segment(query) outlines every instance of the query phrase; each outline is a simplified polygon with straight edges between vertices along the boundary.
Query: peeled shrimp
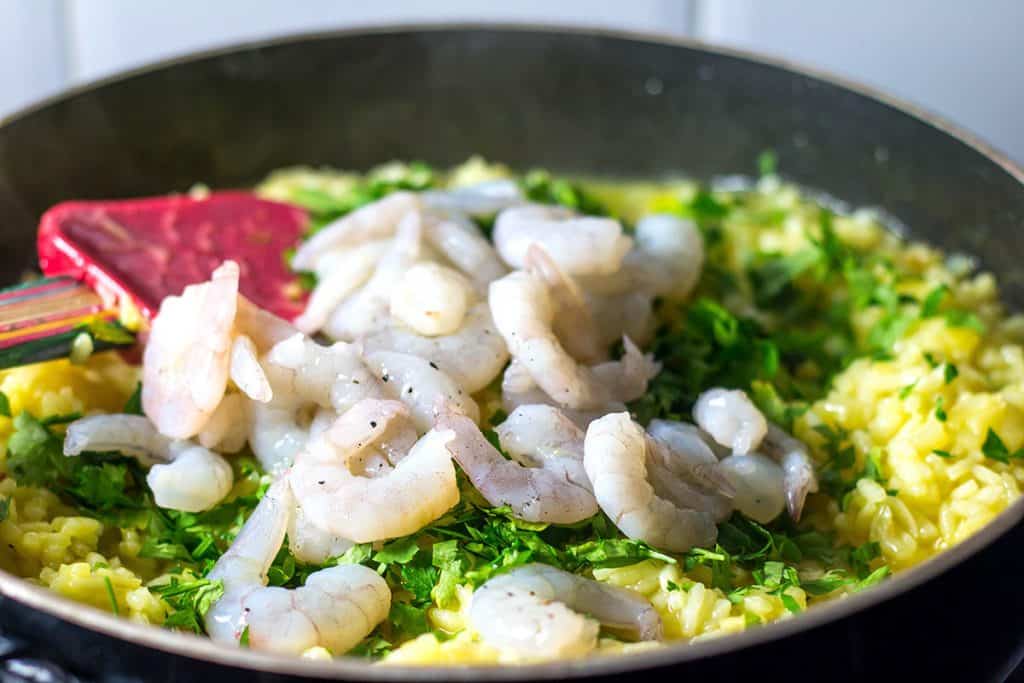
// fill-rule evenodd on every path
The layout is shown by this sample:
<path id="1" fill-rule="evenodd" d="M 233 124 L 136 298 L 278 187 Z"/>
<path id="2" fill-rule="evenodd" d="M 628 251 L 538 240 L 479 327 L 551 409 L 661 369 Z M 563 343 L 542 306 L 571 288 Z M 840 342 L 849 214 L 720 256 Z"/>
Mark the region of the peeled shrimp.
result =
<path id="1" fill-rule="evenodd" d="M 659 640 L 662 636 L 662 624 L 658 613 L 648 600 L 634 591 L 598 582 L 546 565 L 534 563 L 521 566 L 488 580 L 473 593 L 468 619 L 484 642 L 515 658 L 535 660 L 556 659 L 585 655 L 596 648 L 600 624 L 633 640 Z"/>
<path id="2" fill-rule="evenodd" d="M 653 358 L 643 355 L 628 338 L 624 338 L 625 354 L 621 360 L 593 366 L 580 365 L 565 349 L 552 328 L 552 324 L 557 312 L 548 287 L 542 278 L 529 271 L 516 271 L 490 285 L 489 302 L 494 320 L 512 355 L 526 370 L 537 384 L 559 405 L 578 410 L 598 408 L 614 401 L 629 401 L 642 396 L 650 379 L 660 368 Z"/>
<path id="3" fill-rule="evenodd" d="M 318 527 L 309 519 L 301 505 L 297 503 L 290 518 L 287 533 L 289 549 L 296 559 L 302 562 L 313 564 L 324 564 L 328 559 L 341 556 L 353 546 L 353 542 L 341 536 L 324 531 Z"/>
<path id="4" fill-rule="evenodd" d="M 338 264 L 328 272 L 325 268 L 311 294 L 304 311 L 295 321 L 296 327 L 308 334 L 313 334 L 322 328 L 331 314 L 344 300 L 369 279 L 376 266 L 386 251 L 387 243 L 379 241 L 346 248 L 342 248 L 328 255 L 338 259 Z"/>
<path id="5" fill-rule="evenodd" d="M 714 388 L 702 393 L 698 398 L 693 409 L 694 418 L 698 425 L 718 443 L 731 449 L 734 454 L 746 454 L 756 450 L 767 433 L 767 420 L 743 391 Z"/>
<path id="6" fill-rule="evenodd" d="M 585 433 L 584 466 L 593 486 L 598 504 L 622 532 L 631 538 L 640 539 L 657 547 L 676 552 L 683 552 L 695 546 L 705 547 L 714 543 L 717 533 L 713 515 L 708 511 L 683 508 L 658 495 L 648 479 L 646 452 L 649 442 L 643 429 L 631 420 L 628 413 L 612 413 L 592 422 Z"/>
<path id="7" fill-rule="evenodd" d="M 459 412 L 468 416 L 474 422 L 479 422 L 479 408 L 465 390 L 435 364 L 417 356 L 387 351 L 379 351 L 365 354 L 365 362 L 376 373 L 385 394 L 404 403 L 410 411 L 413 420 L 420 431 L 425 433 L 433 424 L 437 406 L 446 403 L 453 404 Z"/>
<path id="8" fill-rule="evenodd" d="M 241 391 L 252 400 L 266 403 L 272 398 L 272 389 L 259 361 L 259 351 L 252 339 L 245 335 L 237 335 L 232 344 L 229 371 L 230 378 Z"/>
<path id="9" fill-rule="evenodd" d="M 297 270 L 312 271 L 316 269 L 318 259 L 328 252 L 339 247 L 359 245 L 372 240 L 388 238 L 393 235 L 399 222 L 410 213 L 419 211 L 422 203 L 415 194 L 408 192 L 395 192 L 379 200 L 355 210 L 324 227 L 298 248 L 292 259 L 291 266 Z"/>
<path id="10" fill-rule="evenodd" d="M 300 332 L 297 328 L 285 320 L 255 305 L 243 295 L 238 295 L 237 312 L 235 323 L 237 331 L 249 337 L 260 352 L 264 352 L 276 344 Z"/>
<path id="11" fill-rule="evenodd" d="M 513 359 L 504 372 L 502 379 L 502 408 L 510 414 L 520 407 L 528 405 L 547 405 L 558 408 L 563 415 L 578 427 L 585 430 L 591 421 L 610 412 L 620 412 L 626 410 L 626 406 L 623 402 L 612 401 L 596 408 L 585 410 L 574 410 L 560 406 L 537 385 L 523 364 Z"/>
<path id="12" fill-rule="evenodd" d="M 597 514 L 598 508 L 582 463 L 583 432 L 551 406 L 520 407 L 497 429 L 502 446 L 514 460 L 505 459 L 486 439 L 472 420 L 455 412 L 442 412 L 436 423 L 437 429 L 454 431 L 455 436 L 447 445 L 448 451 L 487 501 L 496 506 L 509 505 L 516 517 L 531 522 L 571 524 Z"/>
<path id="13" fill-rule="evenodd" d="M 233 484 L 232 468 L 222 457 L 203 447 L 187 441 L 171 439 L 159 433 L 151 422 L 143 416 L 114 414 L 86 417 L 71 423 L 67 428 L 63 451 L 66 456 L 74 456 L 86 451 L 106 452 L 116 451 L 136 458 L 145 465 L 152 465 L 146 478 L 157 506 L 194 513 L 211 508 L 226 497 Z"/>
<path id="14" fill-rule="evenodd" d="M 812 460 L 806 445 L 776 425 L 768 423 L 767 433 L 762 445 L 762 451 L 778 462 L 782 469 L 783 481 L 787 507 L 790 515 L 794 520 L 799 521 L 807 494 L 818 491 L 818 483 Z"/>
<path id="15" fill-rule="evenodd" d="M 142 403 L 144 411 L 161 433 L 173 438 L 188 438 L 196 435 L 213 413 L 225 393 L 230 367 L 230 353 L 238 300 L 239 267 L 234 261 L 227 261 L 215 270 L 210 281 L 186 287 L 180 296 L 169 296 L 164 299 L 154 320 L 143 357 Z"/>
<path id="16" fill-rule="evenodd" d="M 623 293 L 603 295 L 586 292 L 585 299 L 594 325 L 596 343 L 605 350 L 625 335 L 641 346 L 646 346 L 653 337 L 656 327 L 656 321 L 653 308 L 653 297 L 644 291 L 628 291 Z"/>
<path id="17" fill-rule="evenodd" d="M 299 333 L 273 346 L 266 355 L 265 372 L 273 390 L 273 399 L 265 403 L 253 403 L 249 440 L 253 451 L 265 469 L 276 474 L 290 466 L 296 455 L 308 442 L 311 423 L 318 409 L 332 409 L 330 417 L 347 409 L 364 398 L 382 396 L 380 385 L 373 373 L 365 366 L 356 348 L 343 342 L 324 347 Z"/>
<path id="18" fill-rule="evenodd" d="M 407 270 L 421 258 L 422 215 L 416 211 L 405 215 L 398 224 L 397 231 L 386 252 L 379 260 L 373 273 L 364 285 L 342 301 L 329 316 L 323 327 L 324 332 L 333 339 L 344 340 L 353 340 L 366 333 L 381 327 L 391 318 L 389 309 L 391 292 Z"/>
<path id="19" fill-rule="evenodd" d="M 648 427 L 646 450 L 646 465 L 648 478 L 656 494 L 679 507 L 706 511 L 712 515 L 717 523 L 727 519 L 734 510 L 736 490 L 727 474 L 721 467 L 716 457 L 696 433 L 696 427 L 674 421 L 654 420 Z"/>
<path id="20" fill-rule="evenodd" d="M 418 334 L 404 325 L 391 324 L 362 338 L 361 342 L 367 353 L 390 351 L 417 356 L 435 365 L 468 393 L 474 393 L 486 387 L 497 376 L 508 361 L 509 356 L 505 343 L 495 326 L 488 305 L 481 302 L 470 307 L 459 329 L 451 334 L 433 337 Z"/>
<path id="21" fill-rule="evenodd" d="M 403 274 L 391 292 L 390 301 L 391 315 L 419 335 L 433 337 L 452 334 L 461 327 L 474 295 L 471 283 L 459 272 L 436 263 L 424 262 L 412 266 Z"/>
<path id="22" fill-rule="evenodd" d="M 446 190 L 428 190 L 420 195 L 427 208 L 448 213 L 458 213 L 476 217 L 490 216 L 501 210 L 524 203 L 525 197 L 516 182 L 510 179 L 498 179 Z"/>
<path id="23" fill-rule="evenodd" d="M 786 506 L 786 497 L 784 493 L 784 474 L 782 468 L 771 459 L 755 453 L 743 455 L 731 455 L 723 459 L 720 464 L 721 470 L 729 479 L 736 493 L 732 501 L 738 511 L 757 522 L 768 523 L 777 517 Z"/>
<path id="24" fill-rule="evenodd" d="M 250 416 L 249 405 L 245 395 L 240 393 L 230 393 L 225 395 L 211 417 L 197 436 L 198 441 L 203 447 L 223 453 L 235 453 L 241 450 L 247 442 L 250 425 Z"/>
<path id="25" fill-rule="evenodd" d="M 459 215 L 450 215 L 442 217 L 432 215 L 425 221 L 424 230 L 425 239 L 448 260 L 472 280 L 477 290 L 483 293 L 490 282 L 506 274 L 508 270 L 501 261 L 493 246 L 481 233 L 478 227 L 471 221 Z"/>
<path id="26" fill-rule="evenodd" d="M 534 244 L 542 246 L 565 271 L 572 275 L 606 275 L 619 271 L 625 254 L 632 248 L 633 239 L 624 235 L 620 223 L 613 219 L 577 215 L 565 208 L 542 205 L 528 205 L 504 210 L 497 216 L 493 236 L 495 247 L 505 263 L 517 268 L 525 267 L 528 248 Z"/>
<path id="27" fill-rule="evenodd" d="M 288 478 L 310 521 L 320 530 L 360 543 L 404 536 L 417 531 L 444 514 L 459 498 L 454 469 L 446 447 L 453 435 L 452 431 L 434 429 L 418 440 L 404 457 L 391 469 L 374 477 L 363 476 L 352 471 L 352 463 L 368 448 L 375 445 L 389 433 L 392 421 L 408 419 L 408 410 L 398 401 L 365 400 L 343 413 L 327 431 L 311 441 L 298 456 Z"/>
<path id="28" fill-rule="evenodd" d="M 570 355 L 578 361 L 589 364 L 596 363 L 607 359 L 609 346 L 599 333 L 589 305 L 582 291 L 575 282 L 554 260 L 545 249 L 536 244 L 528 247 L 526 259 L 531 272 L 541 277 L 545 282 L 554 307 L 557 312 L 552 321 L 552 327 L 555 334 Z"/>
<path id="29" fill-rule="evenodd" d="M 280 480 L 270 487 L 228 550 L 222 555 L 208 575 L 209 579 L 223 581 L 224 593 L 205 615 L 206 631 L 215 642 L 238 643 L 244 633 L 251 649 L 286 654 L 300 654 L 312 647 L 323 646 L 335 654 L 345 654 L 388 615 L 392 596 L 385 580 L 371 569 L 358 565 L 335 566 L 312 573 L 301 588 L 267 587 L 267 572 L 283 542 L 295 502 L 286 480 Z"/>
<path id="30" fill-rule="evenodd" d="M 700 278 L 704 259 L 704 246 L 703 239 L 695 223 L 691 220 L 668 214 L 654 214 L 643 217 L 636 225 L 635 248 L 626 256 L 624 268 L 634 273 L 640 287 L 653 294 L 684 299 L 693 290 Z"/>

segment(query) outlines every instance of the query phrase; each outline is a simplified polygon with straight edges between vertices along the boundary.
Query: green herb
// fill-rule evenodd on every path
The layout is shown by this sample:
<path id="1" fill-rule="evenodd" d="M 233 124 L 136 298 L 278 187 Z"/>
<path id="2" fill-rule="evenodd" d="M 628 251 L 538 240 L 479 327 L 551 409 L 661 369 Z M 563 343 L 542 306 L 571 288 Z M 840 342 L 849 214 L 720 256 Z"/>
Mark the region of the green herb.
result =
<path id="1" fill-rule="evenodd" d="M 959 373 L 958 369 L 956 365 L 950 363 L 946 363 L 944 369 L 944 380 L 947 385 L 954 381 L 958 377 Z"/>
<path id="2" fill-rule="evenodd" d="M 935 409 L 934 413 L 937 420 L 941 422 L 947 422 L 948 416 L 944 407 L 944 396 L 939 396 L 936 400 Z"/>
<path id="3" fill-rule="evenodd" d="M 132 394 L 126 402 L 123 411 L 125 414 L 136 415 L 143 415 L 141 396 L 142 387 L 141 382 L 136 384 L 136 386 Z"/>
<path id="4" fill-rule="evenodd" d="M 541 203 L 562 205 L 584 214 L 597 215 L 607 215 L 608 211 L 601 202 L 586 192 L 582 187 L 569 181 L 552 177 L 546 170 L 534 170 L 527 173 L 521 182 L 526 196 L 532 201 Z"/>
<path id="5" fill-rule="evenodd" d="M 919 380 L 915 380 L 915 381 L 903 387 L 900 391 L 898 395 L 899 399 L 902 400 L 906 399 L 912 392 L 915 387 L 918 384 Z"/>
<path id="6" fill-rule="evenodd" d="M 945 284 L 941 284 L 929 292 L 926 296 L 922 304 L 920 314 L 922 318 L 930 318 L 938 315 L 942 303 L 949 291 L 949 287 Z"/>
<path id="7" fill-rule="evenodd" d="M 109 576 L 105 575 L 103 578 L 108 596 L 109 598 L 114 615 L 119 615 L 120 611 L 115 593 L 111 582 Z"/>
<path id="8" fill-rule="evenodd" d="M 5 497 L 0 497 L 0 522 L 6 520 L 9 514 L 10 503 L 10 499 Z"/>
<path id="9" fill-rule="evenodd" d="M 401 564 L 408 563 L 418 553 L 419 549 L 413 537 L 405 537 L 388 543 L 373 555 L 373 560 L 379 563 L 386 564 L 394 563 Z"/>
<path id="10" fill-rule="evenodd" d="M 199 634 L 204 633 L 203 620 L 213 604 L 223 596 L 223 584 L 220 580 L 200 579 L 182 581 L 177 577 L 172 577 L 168 583 L 149 586 L 151 591 L 159 596 L 174 609 L 165 622 L 165 627 L 180 630 L 190 631 Z"/>
<path id="11" fill-rule="evenodd" d="M 632 539 L 616 538 L 587 541 L 567 547 L 565 553 L 572 562 L 596 568 L 618 567 L 633 564 L 646 559 L 656 559 L 673 565 L 677 561 L 672 557 L 658 552 L 642 541 Z"/>
<path id="12" fill-rule="evenodd" d="M 973 330 L 979 334 L 984 334 L 986 328 L 979 318 L 973 313 L 961 310 L 954 309 L 945 312 L 945 317 L 946 321 L 950 326 L 967 328 Z"/>
<path id="13" fill-rule="evenodd" d="M 371 635 L 362 641 L 346 654 L 346 656 L 353 657 L 359 657 L 376 660 L 382 658 L 391 651 L 393 647 L 392 643 L 384 638 L 377 635 Z"/>
<path id="14" fill-rule="evenodd" d="M 361 564 L 370 559 L 373 553 L 372 548 L 372 544 L 368 543 L 354 545 L 335 561 L 338 565 L 357 564 Z"/>
<path id="15" fill-rule="evenodd" d="M 135 334 L 116 321 L 108 321 L 96 319 L 75 329 L 88 335 L 91 339 L 98 342 L 103 342 L 117 346 L 124 346 L 134 344 L 135 340 Z"/>
<path id="16" fill-rule="evenodd" d="M 880 582 L 891 574 L 891 570 L 886 566 L 882 566 L 873 571 L 855 585 L 855 590 L 858 591 L 863 590 Z"/>
<path id="17" fill-rule="evenodd" d="M 924 352 L 923 356 L 930 368 L 935 369 L 940 363 L 931 352 Z"/>
<path id="18" fill-rule="evenodd" d="M 239 647 L 248 649 L 250 646 L 250 628 L 247 624 L 243 630 L 239 638 Z"/>
<path id="19" fill-rule="evenodd" d="M 986 438 L 982 446 L 982 453 L 987 457 L 998 462 L 1007 463 L 1012 459 L 1024 458 L 1024 448 L 1019 449 L 1015 452 L 1011 453 L 1003 441 L 993 429 L 989 428 L 986 435 Z"/>
<path id="20" fill-rule="evenodd" d="M 10 403 L 8 397 L 4 392 L 0 391 L 0 416 L 11 418 L 11 412 Z"/>
<path id="21" fill-rule="evenodd" d="M 951 453 L 948 451 L 937 449 L 932 449 L 932 453 L 942 458 L 948 459 L 953 457 Z"/>

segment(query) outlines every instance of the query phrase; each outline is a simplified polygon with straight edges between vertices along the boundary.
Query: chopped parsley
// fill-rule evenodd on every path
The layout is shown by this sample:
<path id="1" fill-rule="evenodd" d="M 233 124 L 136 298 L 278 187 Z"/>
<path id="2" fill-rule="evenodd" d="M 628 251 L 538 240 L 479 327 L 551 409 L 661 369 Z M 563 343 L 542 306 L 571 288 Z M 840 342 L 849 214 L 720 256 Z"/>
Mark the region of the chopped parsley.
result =
<path id="1" fill-rule="evenodd" d="M 999 435 L 990 427 L 987 432 L 985 440 L 982 446 L 982 453 L 987 457 L 993 460 L 1006 464 L 1012 459 L 1017 459 L 1024 458 L 1024 448 L 1019 449 L 1011 453 Z"/>
<path id="2" fill-rule="evenodd" d="M 951 383 L 959 376 L 959 372 L 957 366 L 953 364 L 947 362 L 944 367 L 944 381 L 947 385 Z"/>
<path id="3" fill-rule="evenodd" d="M 106 589 L 111 605 L 112 611 L 115 615 L 119 615 L 120 611 L 115 592 L 110 579 L 108 575 L 104 575 L 103 578 Z"/>

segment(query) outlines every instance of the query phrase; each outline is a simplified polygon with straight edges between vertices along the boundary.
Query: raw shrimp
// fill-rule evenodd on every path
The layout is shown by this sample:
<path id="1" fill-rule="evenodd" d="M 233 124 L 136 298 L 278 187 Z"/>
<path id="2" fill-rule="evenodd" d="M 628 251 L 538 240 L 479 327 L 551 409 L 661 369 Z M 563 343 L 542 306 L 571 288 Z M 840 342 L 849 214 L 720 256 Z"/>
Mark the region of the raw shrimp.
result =
<path id="1" fill-rule="evenodd" d="M 621 293 L 604 295 L 585 292 L 585 298 L 594 326 L 596 343 L 605 350 L 624 336 L 628 337 L 641 347 L 646 346 L 654 336 L 656 325 L 653 307 L 653 296 L 642 291 L 629 291 Z"/>
<path id="2" fill-rule="evenodd" d="M 424 238 L 449 261 L 471 279 L 479 292 L 485 293 L 488 284 L 508 272 L 491 243 L 482 235 L 478 227 L 471 221 L 459 215 L 451 215 L 444 217 L 430 215 L 424 224 Z"/>
<path id="3" fill-rule="evenodd" d="M 521 566 L 488 580 L 473 593 L 469 611 L 469 620 L 484 642 L 515 658 L 532 660 L 555 659 L 585 655 L 596 647 L 600 624 L 632 640 L 659 640 L 662 636 L 662 624 L 658 613 L 648 600 L 634 591 L 602 583 L 546 565 L 534 563 Z"/>
<path id="4" fill-rule="evenodd" d="M 162 301 L 158 314 L 154 319 L 143 357 L 142 405 L 145 413 L 161 433 L 173 438 L 190 438 L 198 433 L 213 413 L 224 394 L 227 385 L 230 363 L 230 353 L 238 300 L 239 267 L 234 261 L 226 261 L 212 273 L 211 281 L 187 286 L 180 296 L 169 296 Z"/>
<path id="5" fill-rule="evenodd" d="M 597 514 L 598 508 L 582 463 L 583 432 L 553 407 L 538 405 L 520 407 L 497 429 L 502 446 L 513 459 L 505 459 L 484 436 L 472 420 L 456 412 L 445 411 L 437 418 L 436 429 L 452 430 L 456 435 L 447 445 L 448 451 L 487 501 L 496 506 L 509 505 L 516 517 L 531 522 L 572 524 Z"/>
<path id="6" fill-rule="evenodd" d="M 730 484 L 717 467 L 719 460 L 713 449 L 706 441 L 706 434 L 695 425 L 683 422 L 659 419 L 654 419 L 648 424 L 647 433 L 654 439 L 662 443 L 674 454 L 676 462 L 681 474 L 687 478 L 710 490 L 719 490 L 727 496 L 730 496 Z"/>
<path id="7" fill-rule="evenodd" d="M 266 403 L 253 403 L 249 440 L 252 450 L 267 471 L 277 474 L 290 466 L 295 456 L 305 445 L 309 438 L 310 424 L 317 409 L 330 409 L 335 413 L 342 412 L 364 398 L 382 396 L 383 392 L 375 376 L 363 363 L 356 348 L 341 341 L 329 347 L 320 345 L 299 333 L 275 345 L 266 355 L 264 369 L 273 390 L 273 399 Z"/>
<path id="8" fill-rule="evenodd" d="M 203 447 L 223 453 L 235 453 L 241 450 L 246 444 L 250 427 L 250 412 L 245 395 L 240 393 L 228 393 L 224 397 L 211 417 L 197 436 L 199 442 Z"/>
<path id="9" fill-rule="evenodd" d="M 237 335 L 232 344 L 229 371 L 229 377 L 240 390 L 252 400 L 265 403 L 272 398 L 272 389 L 259 361 L 259 351 L 253 341 L 246 334 Z"/>
<path id="10" fill-rule="evenodd" d="M 621 224 L 615 219 L 577 215 L 562 207 L 533 204 L 504 210 L 496 218 L 493 238 L 496 249 L 503 260 L 512 267 L 521 268 L 525 266 L 529 246 L 536 244 L 542 246 L 565 271 L 572 275 L 608 275 L 618 271 L 625 255 L 633 245 L 632 239 L 624 235 Z"/>
<path id="11" fill-rule="evenodd" d="M 659 366 L 652 358 L 641 353 L 627 337 L 623 339 L 625 351 L 622 360 L 591 366 L 579 365 L 565 349 L 554 332 L 552 324 L 557 312 L 548 287 L 541 277 L 528 271 L 516 271 L 490 284 L 489 302 L 496 326 L 504 339 L 512 356 L 523 365 L 535 382 L 559 405 L 578 410 L 599 408 L 613 401 L 630 401 L 642 395 L 650 378 L 657 373 Z"/>
<path id="12" fill-rule="evenodd" d="M 403 325 L 393 323 L 362 338 L 361 342 L 366 352 L 391 351 L 418 356 L 435 365 L 470 394 L 484 389 L 497 376 L 508 361 L 509 356 L 505 343 L 495 326 L 488 305 L 482 302 L 470 307 L 460 328 L 452 334 L 433 337 L 420 335 Z"/>
<path id="13" fill-rule="evenodd" d="M 693 413 L 696 423 L 718 443 L 731 449 L 734 454 L 746 454 L 756 450 L 767 433 L 767 421 L 759 409 L 754 405 L 743 391 L 720 388 L 713 388 L 704 392 L 698 397 L 693 409 Z"/>
<path id="14" fill-rule="evenodd" d="M 291 266 L 296 270 L 315 271 L 318 259 L 330 251 L 340 247 L 360 245 L 372 240 L 389 238 L 395 233 L 397 224 L 410 213 L 418 213 L 421 207 L 420 199 L 415 194 L 408 192 L 395 192 L 353 211 L 324 227 L 298 248 L 291 261 Z"/>
<path id="15" fill-rule="evenodd" d="M 626 405 L 621 402 L 612 401 L 597 408 L 586 410 L 574 410 L 560 406 L 537 385 L 523 364 L 514 359 L 509 364 L 503 375 L 501 388 L 503 409 L 510 414 L 521 406 L 532 405 L 547 405 L 558 408 L 564 416 L 581 429 L 586 429 L 590 422 L 610 412 L 620 412 L 626 410 Z"/>
<path id="16" fill-rule="evenodd" d="M 304 312 L 294 320 L 296 327 L 307 334 L 313 334 L 322 328 L 333 311 L 340 305 L 342 301 L 368 280 L 386 250 L 387 242 L 374 242 L 347 248 L 341 248 L 323 257 L 321 261 L 331 256 L 339 261 L 329 272 L 323 268 L 316 285 L 311 293 Z"/>
<path id="17" fill-rule="evenodd" d="M 544 248 L 538 245 L 532 245 L 527 249 L 526 261 L 531 272 L 541 277 L 545 282 L 554 307 L 557 312 L 552 321 L 553 331 L 571 356 L 582 363 L 593 364 L 607 359 L 610 342 L 606 342 L 599 333 L 589 305 L 582 291 L 571 277 L 561 269 Z"/>
<path id="18" fill-rule="evenodd" d="M 652 294 L 684 299 L 693 290 L 700 278 L 704 260 L 704 242 L 699 230 L 693 221 L 669 214 L 654 214 L 643 217 L 636 225 L 634 249 L 625 257 L 624 269 L 633 273 L 639 287 Z"/>
<path id="19" fill-rule="evenodd" d="M 374 445 L 388 434 L 394 420 L 408 419 L 410 413 L 401 402 L 370 399 L 360 402 L 339 417 L 327 431 L 311 441 L 298 456 L 288 478 L 310 521 L 322 531 L 361 543 L 403 536 L 417 531 L 443 515 L 460 498 L 454 470 L 446 446 L 453 436 L 451 431 L 434 429 L 418 440 L 404 457 L 388 471 L 375 477 L 362 476 L 353 472 L 350 465 L 364 450 Z"/>
<path id="20" fill-rule="evenodd" d="M 406 271 L 421 258 L 422 216 L 417 212 L 406 214 L 399 224 L 395 236 L 384 255 L 380 259 L 368 281 L 350 296 L 344 299 L 331 314 L 323 328 L 325 333 L 333 339 L 352 340 L 384 325 L 390 319 L 389 304 L 391 292 Z"/>
<path id="21" fill-rule="evenodd" d="M 433 337 L 453 334 L 460 328 L 474 297 L 472 285 L 461 273 L 436 263 L 425 262 L 414 265 L 405 271 L 391 292 L 390 301 L 390 312 L 393 317 L 419 335 Z"/>
<path id="22" fill-rule="evenodd" d="M 371 569 L 358 565 L 335 566 L 312 573 L 300 588 L 267 587 L 267 572 L 283 542 L 295 502 L 286 480 L 278 480 L 267 492 L 248 519 L 230 547 L 220 558 L 208 575 L 209 579 L 223 581 L 224 595 L 212 605 L 205 617 L 206 630 L 213 641 L 236 644 L 247 633 L 248 648 L 284 654 L 299 654 L 313 647 L 322 646 L 339 655 L 351 649 L 388 615 L 392 596 L 385 580 Z"/>
<path id="23" fill-rule="evenodd" d="M 324 564 L 328 559 L 340 556 L 353 546 L 353 542 L 341 536 L 324 531 L 318 528 L 308 517 L 300 504 L 295 504 L 289 523 L 287 533 L 289 549 L 296 559 L 302 562 L 312 564 Z"/>
<path id="24" fill-rule="evenodd" d="M 756 453 L 744 455 L 731 455 L 723 459 L 720 464 L 721 469 L 730 480 L 736 492 L 732 502 L 738 510 L 755 521 L 762 523 L 768 523 L 777 517 L 786 506 L 786 497 L 784 493 L 784 476 L 783 469 L 771 459 Z"/>
<path id="25" fill-rule="evenodd" d="M 649 481 L 646 463 L 649 440 L 643 429 L 631 420 L 628 413 L 612 413 L 596 420 L 588 427 L 585 438 L 584 465 L 593 487 L 598 504 L 622 532 L 631 538 L 641 539 L 653 546 L 676 552 L 683 552 L 695 546 L 704 547 L 712 545 L 718 535 L 713 516 L 709 511 L 683 508 L 659 496 Z"/>
<path id="26" fill-rule="evenodd" d="M 648 428 L 646 455 L 647 476 L 656 494 L 679 507 L 708 511 L 717 522 L 727 519 L 734 509 L 735 488 L 711 451 L 696 433 L 696 427 L 682 423 L 654 419 Z"/>
<path id="27" fill-rule="evenodd" d="M 250 338 L 260 352 L 264 352 L 276 344 L 299 333 L 298 329 L 290 323 L 272 313 L 256 306 L 243 295 L 239 295 L 237 303 L 237 314 L 235 322 L 236 330 Z"/>
<path id="28" fill-rule="evenodd" d="M 818 483 L 812 459 L 806 445 L 786 432 L 775 424 L 768 423 L 767 433 L 762 445 L 762 451 L 778 462 L 782 469 L 786 503 L 790 516 L 795 520 L 799 521 L 807 494 L 818 491 Z"/>
<path id="29" fill-rule="evenodd" d="M 386 394 L 407 406 L 418 429 L 422 432 L 428 431 L 433 424 L 437 407 L 445 403 L 453 404 L 459 412 L 468 416 L 475 422 L 479 422 L 479 409 L 473 398 L 450 377 L 429 361 L 414 355 L 385 351 L 378 351 L 364 355 L 365 363 L 376 372 Z"/>
<path id="30" fill-rule="evenodd" d="M 222 457 L 203 447 L 187 441 L 171 439 L 159 433 L 147 418 L 135 415 L 112 414 L 87 417 L 71 423 L 67 429 L 63 450 L 65 456 L 75 456 L 85 451 L 108 452 L 116 451 L 136 458 L 144 465 L 151 465 L 146 479 L 157 505 L 164 508 L 194 512 L 199 512 L 215 506 L 230 492 L 233 482 L 232 468 Z"/>
<path id="31" fill-rule="evenodd" d="M 420 195 L 425 206 L 433 210 L 446 213 L 455 213 L 478 217 L 490 216 L 504 209 L 522 204 L 526 201 L 525 197 L 516 182 L 510 179 L 498 179 L 446 190 L 427 190 Z"/>

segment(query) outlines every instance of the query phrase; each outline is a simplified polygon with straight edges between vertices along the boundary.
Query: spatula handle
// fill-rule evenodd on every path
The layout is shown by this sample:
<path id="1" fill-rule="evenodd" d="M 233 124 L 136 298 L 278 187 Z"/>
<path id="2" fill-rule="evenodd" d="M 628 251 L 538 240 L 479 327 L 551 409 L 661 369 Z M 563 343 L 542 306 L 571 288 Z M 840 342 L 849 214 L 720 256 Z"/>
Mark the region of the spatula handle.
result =
<path id="1" fill-rule="evenodd" d="M 89 335 L 93 350 L 132 346 L 135 336 L 116 326 L 119 311 L 105 305 L 100 296 L 85 284 L 70 276 L 55 276 L 35 280 L 0 291 L 0 369 L 68 356 L 76 339 L 83 334 Z M 116 333 L 103 333 L 102 329 L 112 330 Z"/>

